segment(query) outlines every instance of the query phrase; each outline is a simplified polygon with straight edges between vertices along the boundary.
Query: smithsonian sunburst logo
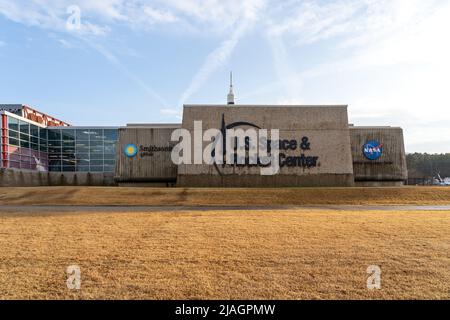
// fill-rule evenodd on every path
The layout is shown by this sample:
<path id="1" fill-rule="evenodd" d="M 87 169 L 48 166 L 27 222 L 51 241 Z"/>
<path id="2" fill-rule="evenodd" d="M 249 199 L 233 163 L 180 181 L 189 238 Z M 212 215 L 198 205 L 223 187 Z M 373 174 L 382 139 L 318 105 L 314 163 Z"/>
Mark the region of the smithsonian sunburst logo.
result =
<path id="1" fill-rule="evenodd" d="M 136 156 L 137 152 L 138 154 L 138 149 L 136 145 L 132 144 L 129 144 L 125 146 L 124 151 L 125 155 L 131 158 Z"/>

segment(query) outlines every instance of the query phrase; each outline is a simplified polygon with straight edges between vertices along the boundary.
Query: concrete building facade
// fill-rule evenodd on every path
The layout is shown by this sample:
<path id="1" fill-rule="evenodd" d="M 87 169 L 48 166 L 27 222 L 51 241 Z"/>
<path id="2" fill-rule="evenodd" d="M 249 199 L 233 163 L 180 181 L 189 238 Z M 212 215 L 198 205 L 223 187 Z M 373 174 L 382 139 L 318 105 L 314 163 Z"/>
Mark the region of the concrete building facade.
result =
<path id="1" fill-rule="evenodd" d="M 28 107 L 17 105 L 0 105 L 1 123 L 1 151 L 0 186 L 91 185 L 119 185 L 201 187 L 265 187 L 376 186 L 402 185 L 407 178 L 406 160 L 402 129 L 393 127 L 359 127 L 348 124 L 347 106 L 328 106 L 240 105 L 231 104 L 227 105 L 184 105 L 182 124 L 135 124 L 122 127 L 75 127 Z M 280 170 L 274 175 L 261 175 L 261 165 L 231 163 L 217 164 L 174 164 L 171 156 L 179 141 L 170 141 L 175 130 L 184 130 L 195 137 L 194 121 L 202 121 L 201 130 L 216 129 L 226 134 L 226 129 L 256 129 L 279 129 L 279 158 Z M 228 99 L 234 101 L 234 96 L 229 94 Z M 201 146 L 205 147 L 209 142 L 204 141 Z"/>
<path id="2" fill-rule="evenodd" d="M 394 186 L 403 185 L 408 178 L 403 134 L 403 130 L 398 127 L 360 127 L 350 126 L 350 133 L 355 184 L 358 186 Z M 364 147 L 370 141 L 375 141 L 381 144 L 382 153 L 378 159 L 371 159 L 365 156 Z"/>
<path id="3" fill-rule="evenodd" d="M 181 128 L 181 124 L 135 124 L 119 129 L 119 149 L 115 174 L 115 179 L 117 183 L 124 186 L 139 183 L 139 185 L 149 185 L 154 186 L 158 185 L 175 186 L 177 179 L 177 166 L 172 163 L 171 158 L 172 149 L 175 143 L 170 141 L 173 130 Z"/>
<path id="4" fill-rule="evenodd" d="M 354 182 L 352 160 L 350 150 L 350 139 L 346 106 L 247 106 L 237 105 L 233 106 L 223 105 L 208 106 L 202 105 L 188 105 L 184 107 L 182 127 L 190 132 L 194 136 L 194 121 L 202 121 L 203 130 L 218 128 L 222 130 L 232 128 L 245 130 L 251 128 L 271 130 L 275 129 L 279 130 L 279 159 L 280 171 L 274 175 L 261 175 L 261 167 L 257 165 L 231 163 L 216 166 L 205 164 L 183 164 L 178 167 L 178 182 L 179 186 L 222 187 L 282 187 L 305 186 L 352 186 Z"/>

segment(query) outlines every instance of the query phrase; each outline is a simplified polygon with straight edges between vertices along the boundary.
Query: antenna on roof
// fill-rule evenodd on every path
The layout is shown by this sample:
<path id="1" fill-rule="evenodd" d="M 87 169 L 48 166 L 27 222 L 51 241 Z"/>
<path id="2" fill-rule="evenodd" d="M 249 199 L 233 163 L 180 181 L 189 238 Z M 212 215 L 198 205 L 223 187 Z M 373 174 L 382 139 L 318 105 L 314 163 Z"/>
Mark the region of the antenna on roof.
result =
<path id="1" fill-rule="evenodd" d="M 227 97 L 227 104 L 230 105 L 234 105 L 235 103 L 234 98 L 233 87 L 233 83 L 232 72 L 230 72 L 230 90 Z"/>

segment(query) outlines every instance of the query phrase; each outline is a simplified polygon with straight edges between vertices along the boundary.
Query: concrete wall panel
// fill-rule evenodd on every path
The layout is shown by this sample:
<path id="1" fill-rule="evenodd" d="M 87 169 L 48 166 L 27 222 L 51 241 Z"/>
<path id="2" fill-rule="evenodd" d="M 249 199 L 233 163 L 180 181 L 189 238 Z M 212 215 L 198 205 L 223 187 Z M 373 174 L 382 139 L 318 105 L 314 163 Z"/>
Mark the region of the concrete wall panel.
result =
<path id="1" fill-rule="evenodd" d="M 407 178 L 407 171 L 403 132 L 401 128 L 387 127 L 352 127 L 350 130 L 355 181 L 405 181 Z M 365 157 L 363 151 L 363 147 L 369 140 L 375 140 L 384 145 L 381 157 L 376 160 L 370 160 Z"/>
<path id="2" fill-rule="evenodd" d="M 119 139 L 116 169 L 116 182 L 166 182 L 175 181 L 177 176 L 177 166 L 171 160 L 171 152 L 167 150 L 166 151 L 142 152 L 146 148 L 158 147 L 159 148 L 169 148 L 174 145 L 170 141 L 171 134 L 175 128 L 127 128 L 119 128 Z M 135 157 L 130 157 L 125 154 L 124 149 L 129 144 L 134 144 L 139 150 Z"/>
<path id="3" fill-rule="evenodd" d="M 348 186 L 353 185 L 353 170 L 350 149 L 350 141 L 346 106 L 185 106 L 183 116 L 183 128 L 190 131 L 194 137 L 194 121 L 202 121 L 203 132 L 209 129 L 221 129 L 224 121 L 226 126 L 233 123 L 244 122 L 253 124 L 263 129 L 278 129 L 280 133 L 280 139 L 295 140 L 300 143 L 303 137 L 307 137 L 310 144 L 310 150 L 301 150 L 298 146 L 297 150 L 279 151 L 287 156 L 304 156 L 318 157 L 317 166 L 308 168 L 300 167 L 282 167 L 277 175 L 269 177 L 262 177 L 259 166 L 237 166 L 233 165 L 217 166 L 202 164 L 183 164 L 178 167 L 178 186 L 219 186 L 230 187 L 249 186 L 260 187 L 283 186 Z M 238 128 L 247 129 L 252 126 L 242 125 Z M 209 143 L 205 142 L 203 148 Z"/>
<path id="4" fill-rule="evenodd" d="M 41 172 L 29 170 L 4 169 L 0 169 L 0 187 L 25 187 L 48 186 L 113 186 L 117 184 L 114 181 L 114 175 L 111 173 L 96 173 L 74 172 L 56 173 L 58 172 Z"/>

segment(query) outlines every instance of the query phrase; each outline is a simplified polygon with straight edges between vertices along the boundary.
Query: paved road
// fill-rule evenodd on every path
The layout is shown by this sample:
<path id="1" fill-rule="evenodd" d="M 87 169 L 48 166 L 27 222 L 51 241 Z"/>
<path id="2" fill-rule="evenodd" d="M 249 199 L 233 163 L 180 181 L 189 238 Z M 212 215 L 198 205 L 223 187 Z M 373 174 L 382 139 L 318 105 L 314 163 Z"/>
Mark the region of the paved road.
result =
<path id="1" fill-rule="evenodd" d="M 45 213 L 63 213 L 86 212 L 105 212 L 109 213 L 132 212 L 169 212 L 192 211 L 204 211 L 215 210 L 221 211 L 244 210 L 250 211 L 265 210 L 321 210 L 344 211 L 450 211 L 450 205 L 435 205 L 431 206 L 401 205 L 397 206 L 389 205 L 374 205 L 370 206 L 350 205 L 335 205 L 281 206 L 190 206 L 63 206 L 59 205 L 53 206 L 43 205 L 45 206 L 21 205 L 0 205 L 0 214 L 15 213 L 36 213 L 40 214 Z"/>

